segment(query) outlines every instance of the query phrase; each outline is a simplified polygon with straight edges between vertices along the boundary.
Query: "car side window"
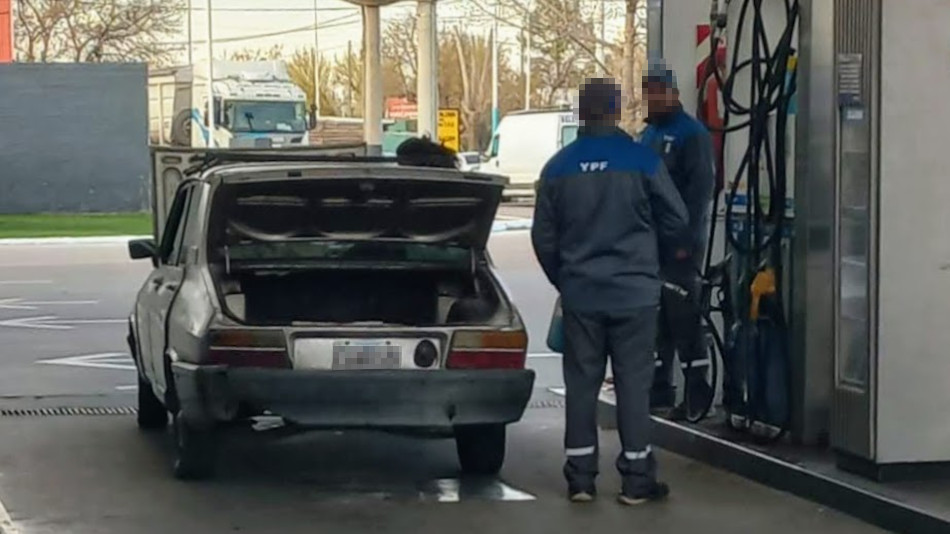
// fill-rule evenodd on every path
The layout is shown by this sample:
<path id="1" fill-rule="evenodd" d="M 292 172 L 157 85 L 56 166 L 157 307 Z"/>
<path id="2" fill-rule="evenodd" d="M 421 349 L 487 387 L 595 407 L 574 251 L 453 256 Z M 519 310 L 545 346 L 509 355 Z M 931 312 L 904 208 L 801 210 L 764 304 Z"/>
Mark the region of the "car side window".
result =
<path id="1" fill-rule="evenodd" d="M 176 196 L 169 213 L 160 249 L 161 264 L 166 265 L 177 265 L 180 258 L 182 240 L 185 231 L 189 202 L 192 195 L 193 187 L 188 186 L 180 190 Z"/>

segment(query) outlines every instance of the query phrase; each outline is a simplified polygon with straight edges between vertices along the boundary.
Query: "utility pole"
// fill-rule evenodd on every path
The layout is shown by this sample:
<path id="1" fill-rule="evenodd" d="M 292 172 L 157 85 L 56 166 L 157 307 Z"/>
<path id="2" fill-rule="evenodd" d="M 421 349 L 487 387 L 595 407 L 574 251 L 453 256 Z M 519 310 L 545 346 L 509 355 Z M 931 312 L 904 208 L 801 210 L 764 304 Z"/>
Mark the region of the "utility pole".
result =
<path id="1" fill-rule="evenodd" d="M 319 76 L 320 55 L 319 50 L 319 28 L 318 5 L 318 0 L 313 0 L 313 22 L 314 26 L 313 61 L 314 112 L 314 119 L 319 118 L 321 109 L 320 95 L 321 93 L 321 86 Z"/>
<path id="2" fill-rule="evenodd" d="M 437 5 L 435 0 L 417 0 L 417 31 L 415 37 L 417 41 L 417 102 L 418 108 L 417 133 L 421 135 L 428 134 L 432 140 L 438 140 L 439 99 L 438 94 L 438 68 L 439 64 L 438 55 L 438 26 Z"/>
<path id="3" fill-rule="evenodd" d="M 499 0 L 494 0 L 493 10 L 492 33 L 492 109 L 491 113 L 492 135 L 496 134 L 500 116 L 498 88 L 498 61 L 499 47 L 498 42 L 499 38 L 498 31 L 499 27 L 498 23 L 499 11 Z"/>
<path id="4" fill-rule="evenodd" d="M 381 55 L 381 19 L 380 14 L 381 8 L 377 5 L 363 5 L 363 35 L 364 71 L 363 99 L 364 103 L 364 140 L 367 146 L 368 155 L 377 156 L 381 154 L 382 142 L 383 94 Z"/>
<path id="5" fill-rule="evenodd" d="M 605 65 L 606 61 L 605 54 L 606 30 L 606 0 L 599 0 L 599 42 L 596 42 L 595 53 L 598 64 L 597 69 L 598 74 L 602 77 L 606 76 L 606 72 Z"/>
<path id="6" fill-rule="evenodd" d="M 352 79 L 353 75 L 351 62 L 353 53 L 352 48 L 352 41 L 348 39 L 347 46 L 347 58 L 346 65 L 348 77 L 347 84 L 347 112 L 351 117 L 353 114 L 353 103 L 354 99 Z"/>
<path id="7" fill-rule="evenodd" d="M 193 48 L 192 25 L 193 25 L 192 16 L 193 11 L 192 0 L 188 0 L 188 7 L 187 20 L 188 26 L 187 30 L 188 52 L 187 54 L 188 58 L 188 65 L 193 65 Z"/>
<path id="8" fill-rule="evenodd" d="M 525 83 L 524 110 L 530 110 L 531 106 L 531 76 L 532 72 L 531 67 L 531 36 L 530 26 L 527 27 L 525 39 L 526 45 L 525 49 L 524 66 Z"/>
<path id="9" fill-rule="evenodd" d="M 206 124 L 208 139 L 207 146 L 210 148 L 215 146 L 214 134 L 215 120 L 214 113 L 213 80 L 213 33 L 212 0 L 206 0 L 207 16 L 207 53 L 208 57 L 207 72 L 207 115 Z"/>

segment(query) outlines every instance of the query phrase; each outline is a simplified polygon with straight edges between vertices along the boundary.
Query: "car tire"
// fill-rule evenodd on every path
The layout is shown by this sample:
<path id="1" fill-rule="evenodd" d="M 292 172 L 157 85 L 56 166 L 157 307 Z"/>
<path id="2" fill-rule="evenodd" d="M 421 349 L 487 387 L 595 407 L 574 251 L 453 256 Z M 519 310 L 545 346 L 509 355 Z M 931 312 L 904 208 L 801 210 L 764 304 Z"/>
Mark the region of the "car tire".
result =
<path id="1" fill-rule="evenodd" d="M 138 382 L 138 396 L 137 419 L 138 426 L 144 430 L 155 430 L 165 428 L 168 422 L 168 413 L 165 407 L 154 393 L 151 384 L 139 375 Z"/>
<path id="2" fill-rule="evenodd" d="M 186 421 L 180 414 L 176 414 L 173 419 L 174 438 L 175 446 L 174 477 L 180 480 L 203 480 L 213 476 L 215 469 L 216 436 L 214 429 L 201 429 Z"/>
<path id="3" fill-rule="evenodd" d="M 457 427 L 455 433 L 456 446 L 459 460 L 463 473 L 478 475 L 495 475 L 500 471 L 504 462 L 506 451 L 506 425 L 473 425 L 469 426 Z"/>

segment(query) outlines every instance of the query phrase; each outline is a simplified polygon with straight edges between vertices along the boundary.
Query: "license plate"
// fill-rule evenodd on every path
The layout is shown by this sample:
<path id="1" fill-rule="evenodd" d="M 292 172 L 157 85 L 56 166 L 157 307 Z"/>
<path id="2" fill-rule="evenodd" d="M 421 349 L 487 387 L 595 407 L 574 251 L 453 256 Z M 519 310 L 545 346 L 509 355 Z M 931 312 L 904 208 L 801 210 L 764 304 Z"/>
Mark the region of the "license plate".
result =
<path id="1" fill-rule="evenodd" d="M 352 340 L 354 341 L 334 341 L 333 346 L 333 353 L 332 370 L 363 370 L 396 369 L 400 368 L 402 352 L 401 347 L 388 341 Z"/>

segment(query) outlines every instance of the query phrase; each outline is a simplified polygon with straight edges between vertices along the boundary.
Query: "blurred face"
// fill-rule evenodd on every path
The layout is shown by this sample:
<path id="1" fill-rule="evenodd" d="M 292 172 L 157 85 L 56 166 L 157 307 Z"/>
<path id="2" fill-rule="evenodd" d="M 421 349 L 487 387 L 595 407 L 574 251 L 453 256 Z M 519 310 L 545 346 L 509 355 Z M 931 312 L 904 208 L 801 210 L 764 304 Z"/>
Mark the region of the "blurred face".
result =
<path id="1" fill-rule="evenodd" d="M 669 88 L 661 83 L 648 81 L 643 83 L 643 99 L 646 105 L 648 116 L 654 116 L 666 113 L 675 108 L 678 104 L 678 91 Z"/>
<path id="2" fill-rule="evenodd" d="M 598 79 L 588 79 L 582 88 L 583 98 L 589 102 L 586 106 L 587 111 L 580 118 L 583 123 L 588 120 L 615 125 L 619 122 L 622 104 L 621 88 L 612 78 Z"/>

